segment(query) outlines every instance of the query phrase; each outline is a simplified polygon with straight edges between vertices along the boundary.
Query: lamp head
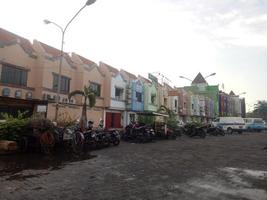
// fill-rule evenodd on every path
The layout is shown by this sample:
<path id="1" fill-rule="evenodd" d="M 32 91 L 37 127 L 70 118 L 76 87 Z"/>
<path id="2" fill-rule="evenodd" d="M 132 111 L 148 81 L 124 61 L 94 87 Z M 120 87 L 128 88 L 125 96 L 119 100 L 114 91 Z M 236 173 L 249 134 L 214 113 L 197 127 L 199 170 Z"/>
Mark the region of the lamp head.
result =
<path id="1" fill-rule="evenodd" d="M 87 0 L 86 5 L 87 6 L 88 6 L 96 2 L 96 0 Z"/>
<path id="2" fill-rule="evenodd" d="M 52 22 L 46 19 L 42 21 L 46 24 L 50 24 Z"/>

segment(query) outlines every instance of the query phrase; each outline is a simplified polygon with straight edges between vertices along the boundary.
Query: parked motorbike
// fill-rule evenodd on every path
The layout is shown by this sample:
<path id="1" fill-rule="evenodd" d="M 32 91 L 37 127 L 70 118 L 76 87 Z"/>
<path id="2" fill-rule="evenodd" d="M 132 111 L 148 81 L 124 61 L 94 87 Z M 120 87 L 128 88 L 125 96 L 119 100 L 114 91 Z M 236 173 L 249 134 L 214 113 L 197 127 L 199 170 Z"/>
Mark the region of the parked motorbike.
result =
<path id="1" fill-rule="evenodd" d="M 221 127 L 216 127 L 208 125 L 206 129 L 207 134 L 214 136 L 225 136 L 225 133 Z"/>
<path id="2" fill-rule="evenodd" d="M 183 130 L 184 134 L 188 136 L 189 137 L 196 137 L 196 136 L 201 138 L 205 138 L 206 136 L 205 126 L 198 126 L 194 124 L 186 124 L 183 128 Z"/>
<path id="3" fill-rule="evenodd" d="M 115 146 L 118 146 L 120 143 L 120 135 L 118 131 L 116 130 L 110 130 L 112 131 L 107 131 L 105 132 L 109 140 L 109 142 Z"/>
<path id="4" fill-rule="evenodd" d="M 73 152 L 78 154 L 84 152 L 84 148 L 85 138 L 83 133 L 80 129 L 78 124 L 75 124 L 77 125 L 62 127 L 55 127 L 54 131 L 54 135 L 56 140 L 56 144 L 61 145 L 67 146 L 67 149 L 71 148 Z"/>
<path id="5" fill-rule="evenodd" d="M 144 124 L 140 124 L 132 123 L 127 126 L 126 125 L 125 131 L 122 137 L 122 139 L 126 141 L 130 141 L 140 143 L 150 142 L 154 140 L 155 136 L 155 132 L 154 131 L 150 126 Z"/>

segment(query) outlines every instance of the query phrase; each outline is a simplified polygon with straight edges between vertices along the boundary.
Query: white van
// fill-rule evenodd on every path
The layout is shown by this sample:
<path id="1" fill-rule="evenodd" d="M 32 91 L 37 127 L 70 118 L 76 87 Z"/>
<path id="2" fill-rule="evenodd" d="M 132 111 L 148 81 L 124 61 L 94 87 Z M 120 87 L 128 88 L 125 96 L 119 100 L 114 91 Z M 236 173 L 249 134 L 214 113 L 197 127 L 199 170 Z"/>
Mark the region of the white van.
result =
<path id="1" fill-rule="evenodd" d="M 227 131 L 227 133 L 233 133 L 235 131 L 239 133 L 242 133 L 243 130 L 245 130 L 245 122 L 243 118 L 239 117 L 218 117 L 220 118 L 216 118 L 212 123 L 212 125 L 216 127 L 220 127 L 225 131 Z"/>

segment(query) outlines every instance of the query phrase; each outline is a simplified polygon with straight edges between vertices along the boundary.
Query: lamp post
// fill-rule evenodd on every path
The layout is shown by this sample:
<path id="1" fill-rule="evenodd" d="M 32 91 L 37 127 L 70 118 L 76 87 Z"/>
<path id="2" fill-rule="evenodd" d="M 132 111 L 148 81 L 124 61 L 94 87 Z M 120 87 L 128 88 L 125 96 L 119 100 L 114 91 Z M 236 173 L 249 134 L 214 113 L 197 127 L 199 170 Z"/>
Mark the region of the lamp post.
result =
<path id="1" fill-rule="evenodd" d="M 216 75 L 216 73 L 211 73 L 211 74 L 203 78 L 206 79 L 209 77 Z"/>
<path id="2" fill-rule="evenodd" d="M 236 95 L 238 96 L 246 94 L 246 92 L 243 92 L 238 94 Z"/>
<path id="3" fill-rule="evenodd" d="M 61 37 L 61 47 L 60 54 L 59 69 L 58 80 L 57 89 L 56 102 L 55 119 L 56 123 L 58 118 L 59 102 L 59 97 L 61 85 L 61 81 L 62 65 L 63 56 L 64 52 L 63 53 L 64 45 L 64 39 L 66 31 L 68 27 L 71 23 L 77 16 L 85 7 L 90 5 L 96 2 L 96 0 L 87 0 L 87 1 L 84 6 L 79 9 L 78 11 L 70 20 L 66 25 L 64 28 L 56 23 L 46 19 L 44 21 L 45 24 L 52 24 L 59 28 L 61 31 L 62 36 Z"/>
<path id="4" fill-rule="evenodd" d="M 190 81 L 192 82 L 194 81 L 188 78 L 183 76 L 179 76 L 179 78 L 185 79 Z"/>

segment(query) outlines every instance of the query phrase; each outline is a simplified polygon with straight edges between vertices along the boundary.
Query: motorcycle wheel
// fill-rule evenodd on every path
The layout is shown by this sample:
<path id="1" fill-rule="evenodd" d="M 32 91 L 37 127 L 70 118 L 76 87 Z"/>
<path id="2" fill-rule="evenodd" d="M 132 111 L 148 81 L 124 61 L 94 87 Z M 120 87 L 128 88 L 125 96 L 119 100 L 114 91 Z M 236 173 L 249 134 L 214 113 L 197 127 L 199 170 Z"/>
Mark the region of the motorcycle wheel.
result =
<path id="1" fill-rule="evenodd" d="M 120 144 L 120 140 L 119 139 L 115 139 L 113 142 L 114 147 L 115 146 L 118 146 Z"/>
<path id="2" fill-rule="evenodd" d="M 20 139 L 19 144 L 19 148 L 20 152 L 24 152 L 22 153 L 27 152 L 28 148 L 28 138 L 25 136 L 24 136 Z"/>
<path id="3" fill-rule="evenodd" d="M 78 154 L 83 152 L 84 146 L 84 137 L 83 133 L 82 133 L 78 131 L 76 131 L 75 133 L 74 131 L 73 137 L 71 143 L 72 141 L 72 148 L 73 152 Z"/>
<path id="4" fill-rule="evenodd" d="M 200 136 L 200 137 L 204 139 L 206 136 L 206 135 L 205 131 L 201 131 Z"/>
<path id="5" fill-rule="evenodd" d="M 51 154 L 54 149 L 55 144 L 55 140 L 54 135 L 50 132 L 45 132 L 41 134 L 39 139 L 41 147 L 41 151 L 45 154 Z"/>

